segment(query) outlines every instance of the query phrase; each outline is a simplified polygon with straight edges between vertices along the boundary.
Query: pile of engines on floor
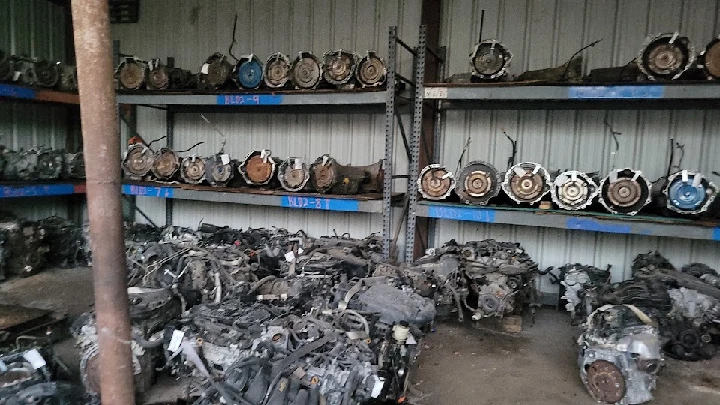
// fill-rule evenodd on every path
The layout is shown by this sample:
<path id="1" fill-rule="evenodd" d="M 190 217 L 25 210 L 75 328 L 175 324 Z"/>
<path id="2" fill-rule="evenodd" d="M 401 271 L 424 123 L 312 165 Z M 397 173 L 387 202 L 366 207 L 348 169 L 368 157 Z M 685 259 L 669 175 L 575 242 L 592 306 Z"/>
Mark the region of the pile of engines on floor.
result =
<path id="1" fill-rule="evenodd" d="M 712 358 L 716 351 L 716 345 L 720 340 L 720 274 L 702 263 L 692 263 L 677 271 L 668 260 L 657 253 L 639 254 L 632 264 L 632 279 L 611 285 L 609 270 L 575 264 L 561 266 L 559 276 L 549 273 L 565 288 L 562 298 L 567 301 L 566 307 L 575 323 L 583 322 L 584 331 L 579 340 L 581 377 L 592 397 L 601 402 L 623 404 L 639 404 L 652 399 L 651 391 L 655 386 L 657 374 L 663 363 L 663 352 L 674 358 L 693 361 Z"/>
<path id="2" fill-rule="evenodd" d="M 274 90 L 289 89 L 297 89 L 310 90 L 318 88 L 329 88 L 350 89 L 358 87 L 367 88 L 379 87 L 385 85 L 386 69 L 384 61 L 373 51 L 369 51 L 362 57 L 351 51 L 340 49 L 325 52 L 321 59 L 310 52 L 300 51 L 292 62 L 288 56 L 280 52 L 272 53 L 264 63 L 254 54 L 242 55 L 238 58 L 229 53 L 235 61 L 231 62 L 227 56 L 217 52 L 208 57 L 197 73 L 174 67 L 171 60 L 165 65 L 158 58 L 147 61 L 134 57 L 124 57 L 116 69 L 116 77 L 118 88 L 126 90 L 179 90 L 194 89 L 204 91 L 265 88 Z M 251 99 L 244 103 L 255 103 Z"/>
<path id="3" fill-rule="evenodd" d="M 75 66 L 59 62 L 53 62 L 43 59 L 16 55 L 12 55 L 0 49 L 0 82 L 9 82 L 32 87 L 52 88 L 64 91 L 77 91 L 77 74 Z"/>
<path id="4" fill-rule="evenodd" d="M 720 39 L 714 38 L 709 42 L 698 57 L 690 39 L 675 32 L 670 32 L 647 37 L 636 58 L 625 66 L 607 68 L 593 69 L 587 77 L 583 77 L 581 51 L 598 43 L 598 40 L 575 53 L 565 64 L 557 67 L 525 72 L 512 80 L 521 81 L 570 82 L 635 82 L 649 80 L 720 80 Z M 485 39 L 476 44 L 470 55 L 471 75 L 455 75 L 450 82 L 461 82 L 470 80 L 479 82 L 498 81 L 508 79 L 512 54 L 506 46 L 494 39 Z"/>
<path id="5" fill-rule="evenodd" d="M 614 214 L 634 215 L 646 207 L 664 215 L 697 215 L 707 211 L 715 200 L 718 190 L 717 186 L 701 173 L 689 170 L 679 170 L 652 183 L 638 170 L 627 168 L 613 170 L 600 180 L 596 173 L 587 173 L 575 170 L 550 172 L 538 163 L 526 162 L 513 165 L 504 173 L 500 173 L 492 164 L 482 161 L 472 161 L 454 174 L 440 164 L 431 164 L 422 170 L 418 179 L 418 188 L 424 198 L 430 200 L 445 200 L 454 192 L 463 203 L 474 205 L 486 205 L 493 199 L 499 203 L 505 202 L 503 196 L 499 196 L 501 188 L 507 197 L 517 204 L 532 205 L 540 203 L 549 193 L 554 205 L 561 209 L 574 211 L 597 207 L 596 198 L 604 209 Z"/>
<path id="6" fill-rule="evenodd" d="M 23 181 L 69 179 L 85 179 L 85 169 L 82 151 L 67 154 L 64 150 L 54 150 L 47 148 L 13 151 L 7 149 L 0 145 L 0 179 L 10 181 Z"/>
<path id="7" fill-rule="evenodd" d="M 187 184 L 198 185 L 205 183 L 216 187 L 259 186 L 267 188 L 281 188 L 293 192 L 315 192 L 348 195 L 362 193 L 373 193 L 382 192 L 384 175 L 383 160 L 367 166 L 342 165 L 328 155 L 324 155 L 310 163 L 299 157 L 290 157 L 284 160 L 272 156 L 271 151 L 267 149 L 251 151 L 243 160 L 232 159 L 229 154 L 221 153 L 205 158 L 193 154 L 182 158 L 174 150 L 164 147 L 153 152 L 150 144 L 138 139 L 124 154 L 122 165 L 126 178 L 133 180 L 151 180 L 161 182 L 172 182 L 181 181 Z"/>
<path id="8" fill-rule="evenodd" d="M 169 374 L 182 382 L 184 399 L 193 399 L 198 404 L 341 405 L 403 400 L 421 334 L 433 322 L 435 310 L 432 300 L 420 296 L 400 277 L 372 276 L 382 266 L 381 241 L 374 236 L 359 240 L 342 237 L 309 238 L 302 232 L 292 234 L 283 230 L 251 229 L 243 231 L 204 224 L 197 231 L 181 228 L 159 229 L 137 226 L 126 232 L 128 279 L 133 337 L 132 345 L 136 391 L 146 393 L 159 373 Z M 82 353 L 81 372 L 87 393 L 96 399 L 99 394 L 97 374 L 99 363 L 94 314 L 88 313 L 79 318 L 72 327 Z"/>
<path id="9" fill-rule="evenodd" d="M 88 232 L 88 227 L 79 226 L 66 219 L 55 216 L 36 221 L 19 218 L 8 212 L 0 212 L 0 281 L 4 281 L 7 277 L 18 276 L 26 277 L 37 273 L 48 266 L 61 267 L 73 267 L 90 263 L 90 250 L 87 236 Z"/>

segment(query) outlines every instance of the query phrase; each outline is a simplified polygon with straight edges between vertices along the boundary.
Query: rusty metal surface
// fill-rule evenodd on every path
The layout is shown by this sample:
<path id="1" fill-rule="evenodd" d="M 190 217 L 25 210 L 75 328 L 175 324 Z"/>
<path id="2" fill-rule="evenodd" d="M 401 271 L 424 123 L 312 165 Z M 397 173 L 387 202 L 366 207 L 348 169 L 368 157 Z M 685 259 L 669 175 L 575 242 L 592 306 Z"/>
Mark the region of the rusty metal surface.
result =
<path id="1" fill-rule="evenodd" d="M 73 0 L 71 4 L 74 29 L 74 39 L 77 58 L 79 87 L 80 91 L 82 132 L 87 173 L 87 197 L 94 270 L 93 277 L 95 303 L 99 336 L 101 396 L 103 404 L 134 404 L 133 369 L 130 345 L 130 326 L 128 297 L 126 291 L 126 277 L 120 187 L 120 165 L 106 163 L 120 161 L 120 142 L 113 80 L 112 56 L 108 12 L 108 3 L 89 0 Z"/>
<path id="2" fill-rule="evenodd" d="M 597 400 L 606 403 L 616 403 L 624 398 L 626 391 L 626 384 L 622 372 L 613 364 L 604 360 L 597 360 L 588 367 L 588 381 L 587 386 L 592 396 Z"/>
<path id="3" fill-rule="evenodd" d="M 11 328 L 45 317 L 50 314 L 50 311 L 36 308 L 32 308 L 14 305 L 0 305 L 0 330 Z"/>

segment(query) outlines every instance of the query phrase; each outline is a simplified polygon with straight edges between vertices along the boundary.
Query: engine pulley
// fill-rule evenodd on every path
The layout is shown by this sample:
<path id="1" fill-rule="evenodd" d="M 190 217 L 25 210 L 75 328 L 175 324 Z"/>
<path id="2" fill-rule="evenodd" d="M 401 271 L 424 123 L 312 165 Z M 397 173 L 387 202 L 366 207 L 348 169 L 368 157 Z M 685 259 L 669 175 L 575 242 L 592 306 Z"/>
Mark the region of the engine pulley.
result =
<path id="1" fill-rule="evenodd" d="M 180 160 L 176 152 L 169 148 L 163 147 L 155 152 L 153 164 L 151 169 L 153 174 L 158 180 L 162 180 L 164 181 L 172 179 L 177 172 L 180 166 Z"/>
<path id="2" fill-rule="evenodd" d="M 695 60 L 695 51 L 688 38 L 680 35 L 676 32 L 660 34 L 647 38 L 640 51 L 636 61 L 641 72 L 651 80 L 673 80 L 678 78 L 692 65 Z"/>
<path id="3" fill-rule="evenodd" d="M 136 143 L 129 146 L 123 158 L 122 165 L 124 171 L 127 176 L 134 180 L 140 180 L 148 175 L 153 166 L 154 158 L 154 153 L 144 144 L 140 143 Z"/>
<path id="4" fill-rule="evenodd" d="M 693 171 L 683 170 L 670 175 L 663 192 L 667 197 L 667 208 L 675 212 L 682 214 L 698 214 L 706 211 L 715 198 L 717 193 L 717 187 L 700 173 Z"/>
<path id="5" fill-rule="evenodd" d="M 428 200 L 442 200 L 448 197 L 454 188 L 455 186 L 455 180 L 452 173 L 448 171 L 445 167 L 439 164 L 431 164 L 422 169 L 417 181 L 419 191 L 424 198 Z"/>
<path id="6" fill-rule="evenodd" d="M 205 179 L 205 160 L 204 158 L 194 155 L 183 158 L 180 169 L 181 178 L 188 184 L 201 184 Z"/>
<path id="7" fill-rule="evenodd" d="M 483 80 L 495 80 L 500 78 L 507 74 L 512 55 L 508 48 L 498 41 L 493 39 L 488 39 L 476 44 L 470 56 L 470 63 L 472 70 L 472 75 Z"/>
<path id="8" fill-rule="evenodd" d="M 579 171 L 571 170 L 560 173 L 554 180 L 551 189 L 551 196 L 554 203 L 559 207 L 566 210 L 582 210 L 589 206 L 594 200 L 599 192 L 599 188 L 593 179 L 585 173 Z"/>
<path id="9" fill-rule="evenodd" d="M 468 204 L 479 205 L 486 205 L 493 197 L 497 196 L 500 190 L 500 183 L 497 170 L 493 165 L 483 161 L 473 161 L 461 169 L 457 176 L 457 182 L 455 188 L 455 192 L 462 201 Z"/>
<path id="10" fill-rule="evenodd" d="M 385 84 L 387 70 L 384 60 L 376 55 L 375 51 L 368 51 L 366 55 L 359 60 L 356 70 L 356 78 L 362 87 L 377 87 Z"/>
<path id="11" fill-rule="evenodd" d="M 229 79 L 233 70 L 233 66 L 227 60 L 226 56 L 220 53 L 216 52 L 207 59 L 205 63 L 201 66 L 199 88 L 210 90 L 215 90 L 221 88 Z"/>
<path id="12" fill-rule="evenodd" d="M 255 89 L 259 87 L 263 80 L 263 65 L 259 58 L 256 55 L 252 54 L 250 55 L 244 55 L 240 57 L 237 63 L 234 67 L 232 77 L 234 82 L 240 87 L 246 89 Z"/>
<path id="13" fill-rule="evenodd" d="M 59 64 L 55 62 L 50 62 L 46 60 L 40 60 L 35 62 L 35 66 L 34 67 L 38 85 L 44 87 L 51 88 L 55 87 L 58 83 L 60 76 Z"/>
<path id="14" fill-rule="evenodd" d="M 218 154 L 208 157 L 205 161 L 205 177 L 208 183 L 212 186 L 224 187 L 234 176 L 235 161 L 231 160 L 228 154 Z"/>
<path id="15" fill-rule="evenodd" d="M 285 87 L 289 79 L 289 75 L 291 70 L 291 65 L 289 57 L 279 52 L 275 52 L 269 56 L 265 63 L 263 78 L 267 87 L 272 88 L 280 88 Z"/>
<path id="16" fill-rule="evenodd" d="M 700 55 L 698 64 L 705 72 L 709 79 L 720 79 L 720 37 L 714 39 L 709 43 L 706 46 Z"/>
<path id="17" fill-rule="evenodd" d="M 322 67 L 316 56 L 309 52 L 300 52 L 293 62 L 289 77 L 294 86 L 299 89 L 313 89 L 317 87 L 323 75 L 322 72 Z"/>
<path id="18" fill-rule="evenodd" d="M 323 66 L 322 70 L 324 79 L 329 83 L 338 86 L 348 83 L 354 76 L 357 64 L 357 57 L 354 53 L 339 49 L 340 50 L 328 51 L 323 55 Z"/>
<path id="19" fill-rule="evenodd" d="M 627 168 L 623 169 L 614 169 L 609 175 L 602 179 L 599 185 L 600 191 L 599 200 L 604 207 L 611 213 L 618 214 L 635 215 L 646 205 L 651 202 L 650 184 L 640 171 Z"/>
<path id="20" fill-rule="evenodd" d="M 310 176 L 309 168 L 302 158 L 296 157 L 290 157 L 281 163 L 278 169 L 278 178 L 281 185 L 284 189 L 292 192 L 296 192 L 302 190 L 309 180 Z"/>
<path id="21" fill-rule="evenodd" d="M 241 175 L 248 185 L 264 185 L 269 183 L 274 177 L 279 160 L 271 156 L 271 151 L 267 149 L 263 149 L 250 152 L 241 163 L 238 169 Z"/>
<path id="22" fill-rule="evenodd" d="M 506 172 L 504 181 L 502 187 L 505 193 L 513 200 L 517 203 L 535 204 L 550 191 L 550 179 L 547 171 L 540 164 L 531 162 L 525 162 L 514 165 Z"/>
<path id="23" fill-rule="evenodd" d="M 136 90 L 141 89 L 145 82 L 147 63 L 134 57 L 126 57 L 121 61 L 116 70 L 116 76 L 121 89 Z"/>

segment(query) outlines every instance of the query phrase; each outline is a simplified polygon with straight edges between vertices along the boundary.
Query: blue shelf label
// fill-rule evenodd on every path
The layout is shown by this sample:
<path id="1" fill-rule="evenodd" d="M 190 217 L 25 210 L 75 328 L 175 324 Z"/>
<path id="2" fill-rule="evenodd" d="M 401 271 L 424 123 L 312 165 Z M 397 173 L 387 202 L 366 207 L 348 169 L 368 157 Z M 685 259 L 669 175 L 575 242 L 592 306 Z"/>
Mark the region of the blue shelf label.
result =
<path id="1" fill-rule="evenodd" d="M 663 97 L 664 93 L 664 86 L 660 85 L 622 85 L 618 86 L 571 86 L 568 90 L 568 98 L 573 99 L 658 99 Z"/>
<path id="2" fill-rule="evenodd" d="M 130 185 L 126 184 L 122 186 L 122 191 L 124 194 L 138 196 L 154 197 L 167 198 L 173 198 L 174 194 L 174 189 L 169 187 L 142 186 L 138 185 Z"/>
<path id="3" fill-rule="evenodd" d="M 454 207 L 450 207 L 435 205 L 428 205 L 428 216 L 434 218 L 447 219 L 488 223 L 495 223 L 495 210 L 487 208 L 474 208 Z"/>
<path id="4" fill-rule="evenodd" d="M 11 85 L 4 84 L 0 84 L 0 96 L 19 98 L 26 99 L 35 99 L 36 95 L 35 91 L 33 89 Z"/>
<path id="5" fill-rule="evenodd" d="M 58 184 L 54 185 L 44 185 L 22 186 L 0 186 L 0 198 L 34 197 L 64 195 L 74 194 L 74 186 L 71 184 Z"/>
<path id="6" fill-rule="evenodd" d="M 341 199 L 336 199 L 316 197 L 298 196 L 281 196 L 281 206 L 289 208 L 309 209 L 333 211 L 346 211 L 355 212 L 359 211 L 359 200 Z"/>
<path id="7" fill-rule="evenodd" d="M 261 105 L 278 105 L 282 104 L 283 97 L 282 95 L 260 94 L 247 94 L 243 95 L 237 94 L 230 94 L 226 95 L 217 95 L 217 105 L 246 105 L 250 106 Z"/>
<path id="8" fill-rule="evenodd" d="M 571 217 L 566 220 L 566 228 L 573 230 L 581 230 L 608 233 L 629 234 L 633 231 L 630 225 L 612 224 L 604 224 L 594 219 Z"/>

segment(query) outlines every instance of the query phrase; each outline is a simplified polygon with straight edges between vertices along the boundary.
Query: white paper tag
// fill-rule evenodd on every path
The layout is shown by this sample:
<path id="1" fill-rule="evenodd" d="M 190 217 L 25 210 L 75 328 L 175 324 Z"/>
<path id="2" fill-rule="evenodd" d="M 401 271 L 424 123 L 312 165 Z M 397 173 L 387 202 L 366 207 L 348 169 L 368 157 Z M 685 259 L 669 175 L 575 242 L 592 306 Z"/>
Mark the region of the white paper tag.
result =
<path id="1" fill-rule="evenodd" d="M 174 353 L 178 351 L 183 340 L 184 336 L 184 332 L 179 330 L 174 330 L 172 335 L 171 340 L 168 346 L 168 351 L 169 351 Z"/>
<path id="2" fill-rule="evenodd" d="M 426 87 L 425 90 L 425 98 L 432 99 L 446 99 L 448 96 L 446 87 Z"/>
<path id="3" fill-rule="evenodd" d="M 23 357 L 31 364 L 34 369 L 38 369 L 46 366 L 46 362 L 42 356 L 36 349 L 33 349 L 23 354 Z"/>
<path id="4" fill-rule="evenodd" d="M 1 360 L 0 361 L 0 372 L 4 373 L 8 371 L 8 369 L 5 363 Z"/>
<path id="5" fill-rule="evenodd" d="M 298 248 L 298 254 L 302 254 L 304 251 L 304 249 L 302 248 Z"/>
<path id="6" fill-rule="evenodd" d="M 296 158 L 294 161 L 294 169 L 296 170 L 300 170 L 302 169 L 303 161 L 301 158 Z"/>
<path id="7" fill-rule="evenodd" d="M 293 261 L 295 258 L 294 252 L 290 251 L 290 252 L 285 253 L 284 258 L 285 256 L 286 261 L 289 262 Z"/>
<path id="8" fill-rule="evenodd" d="M 384 381 L 384 379 L 377 376 L 374 376 L 375 381 L 371 392 L 371 398 L 377 398 L 381 393 L 384 386 L 385 379 Z"/>
<path id="9" fill-rule="evenodd" d="M 210 64 L 206 63 L 202 65 L 201 69 L 201 73 L 204 74 L 208 74 L 209 66 L 209 65 Z"/>
<path id="10" fill-rule="evenodd" d="M 12 81 L 18 81 L 21 75 L 21 72 L 19 71 L 15 71 L 13 74 Z"/>
<path id="11" fill-rule="evenodd" d="M 230 158 L 228 154 L 224 154 L 220 156 L 222 164 L 225 165 L 229 164 L 230 160 Z"/>
<path id="12" fill-rule="evenodd" d="M 408 336 L 406 342 L 407 345 L 416 345 L 417 343 L 417 342 L 412 333 L 408 333 Z"/>

